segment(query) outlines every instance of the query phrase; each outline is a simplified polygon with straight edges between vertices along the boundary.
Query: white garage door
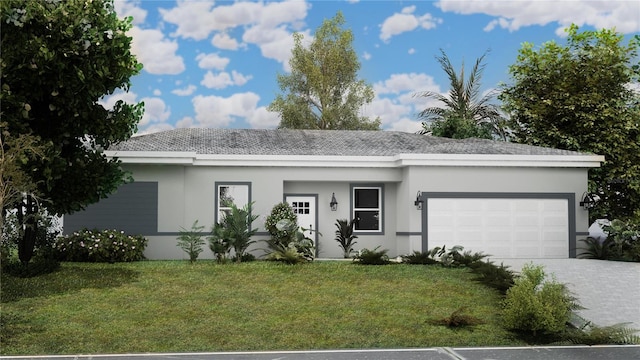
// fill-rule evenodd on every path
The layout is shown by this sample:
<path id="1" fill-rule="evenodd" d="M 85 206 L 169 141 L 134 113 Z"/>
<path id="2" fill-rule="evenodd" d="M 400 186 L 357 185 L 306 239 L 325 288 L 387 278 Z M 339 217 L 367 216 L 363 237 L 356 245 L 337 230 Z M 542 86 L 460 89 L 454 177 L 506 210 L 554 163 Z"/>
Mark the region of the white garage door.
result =
<path id="1" fill-rule="evenodd" d="M 429 248 L 445 245 L 449 248 L 455 245 L 462 245 L 465 250 L 479 251 L 497 258 L 569 258 L 569 250 L 568 199 L 539 199 L 429 198 L 427 202 L 427 232 Z"/>

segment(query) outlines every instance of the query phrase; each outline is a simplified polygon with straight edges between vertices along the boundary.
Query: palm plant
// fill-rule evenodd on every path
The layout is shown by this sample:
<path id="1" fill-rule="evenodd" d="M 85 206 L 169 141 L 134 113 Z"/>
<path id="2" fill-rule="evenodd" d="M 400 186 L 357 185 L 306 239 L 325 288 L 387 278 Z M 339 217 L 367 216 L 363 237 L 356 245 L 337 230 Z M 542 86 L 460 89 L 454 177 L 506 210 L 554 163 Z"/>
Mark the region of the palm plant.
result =
<path id="1" fill-rule="evenodd" d="M 231 204 L 231 211 L 225 215 L 221 222 L 213 230 L 210 239 L 210 247 L 215 254 L 220 249 L 218 246 L 228 244 L 234 249 L 237 262 L 241 262 L 243 256 L 250 245 L 256 242 L 250 238 L 259 230 L 256 228 L 251 228 L 251 223 L 259 217 L 251 214 L 253 203 L 249 203 L 242 208 L 238 208 L 235 204 Z"/>
<path id="2" fill-rule="evenodd" d="M 419 113 L 419 118 L 423 120 L 423 130 L 419 133 L 454 138 L 465 138 L 470 137 L 491 138 L 496 137 L 505 140 L 507 136 L 504 117 L 500 113 L 499 106 L 490 102 L 496 94 L 492 92 L 482 95 L 480 91 L 482 73 L 485 67 L 483 63 L 486 53 L 477 59 L 468 78 L 465 78 L 464 63 L 458 74 L 454 68 L 445 52 L 441 49 L 441 56 L 435 57 L 449 78 L 450 84 L 450 91 L 445 95 L 427 90 L 413 95 L 436 100 L 442 103 L 444 107 L 427 107 Z"/>
<path id="3" fill-rule="evenodd" d="M 353 246 L 357 243 L 353 240 L 357 238 L 357 236 L 353 234 L 354 227 L 354 223 L 355 219 L 348 221 L 345 219 L 338 219 L 335 224 L 337 229 L 335 232 L 336 237 L 335 239 L 343 250 L 343 256 L 345 259 L 350 257 L 353 250 Z"/>

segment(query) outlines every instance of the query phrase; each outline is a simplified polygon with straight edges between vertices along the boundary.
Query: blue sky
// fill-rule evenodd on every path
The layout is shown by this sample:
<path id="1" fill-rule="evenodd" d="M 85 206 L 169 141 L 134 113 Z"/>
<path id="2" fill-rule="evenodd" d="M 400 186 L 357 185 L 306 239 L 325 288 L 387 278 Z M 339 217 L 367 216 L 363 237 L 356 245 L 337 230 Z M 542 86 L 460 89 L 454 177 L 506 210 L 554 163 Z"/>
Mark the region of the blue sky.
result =
<path id="1" fill-rule="evenodd" d="M 134 16 L 134 27 L 128 32 L 133 39 L 132 51 L 145 66 L 142 73 L 132 78 L 132 87 L 128 93 L 119 92 L 104 99 L 103 104 L 108 107 L 120 99 L 130 102 L 145 101 L 146 112 L 137 130 L 140 134 L 182 127 L 241 128 L 276 128 L 279 122 L 278 114 L 266 111 L 267 107 L 279 91 L 275 75 L 287 72 L 294 31 L 311 39 L 315 30 L 323 21 L 342 11 L 347 25 L 354 35 L 354 47 L 361 61 L 359 76 L 374 87 L 376 99 L 361 110 L 363 114 L 381 118 L 383 129 L 413 132 L 421 128 L 417 113 L 425 107 L 437 105 L 412 95 L 425 90 L 447 93 L 449 82 L 434 57 L 443 49 L 458 70 L 463 62 L 469 69 L 477 58 L 489 50 L 483 80 L 483 91 L 492 91 L 502 82 L 509 82 L 508 66 L 514 63 L 522 42 L 531 42 L 538 46 L 547 41 L 564 42 L 564 28 L 574 22 L 583 29 L 615 28 L 629 38 L 640 32 L 640 1 L 586 1 L 580 0 L 524 1 L 511 0 L 483 1 L 444 0 L 436 1 L 300 1 L 230 1 L 114 0 L 119 16 Z"/>

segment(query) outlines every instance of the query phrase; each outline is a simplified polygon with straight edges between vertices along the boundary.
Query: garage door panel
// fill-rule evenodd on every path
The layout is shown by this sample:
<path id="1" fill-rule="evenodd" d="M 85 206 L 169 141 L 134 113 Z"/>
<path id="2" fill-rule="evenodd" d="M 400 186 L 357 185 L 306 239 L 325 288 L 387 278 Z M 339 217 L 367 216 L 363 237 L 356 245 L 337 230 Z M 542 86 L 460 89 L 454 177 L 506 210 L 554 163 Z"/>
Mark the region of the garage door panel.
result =
<path id="1" fill-rule="evenodd" d="M 568 257 L 569 232 L 568 199 L 506 199 L 484 198 L 463 199 L 453 198 L 428 198 L 427 203 L 427 232 L 429 247 L 462 245 L 466 250 L 485 252 L 495 257 L 528 258 L 536 258 L 547 257 L 564 258 Z"/>

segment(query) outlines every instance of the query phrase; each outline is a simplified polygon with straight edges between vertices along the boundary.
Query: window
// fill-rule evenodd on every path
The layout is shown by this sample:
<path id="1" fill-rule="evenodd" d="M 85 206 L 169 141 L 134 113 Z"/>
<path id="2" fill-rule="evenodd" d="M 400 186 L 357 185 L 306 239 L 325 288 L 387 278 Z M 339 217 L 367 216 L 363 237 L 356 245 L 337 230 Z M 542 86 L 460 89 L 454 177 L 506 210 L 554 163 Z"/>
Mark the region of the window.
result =
<path id="1" fill-rule="evenodd" d="M 220 222 L 225 215 L 231 211 L 231 207 L 235 204 L 237 207 L 242 208 L 250 202 L 250 183 L 216 183 L 216 222 Z"/>
<path id="2" fill-rule="evenodd" d="M 355 220 L 354 230 L 359 232 L 376 233 L 380 233 L 383 231 L 382 226 L 383 222 L 382 215 L 382 186 L 352 186 L 352 215 Z"/>

